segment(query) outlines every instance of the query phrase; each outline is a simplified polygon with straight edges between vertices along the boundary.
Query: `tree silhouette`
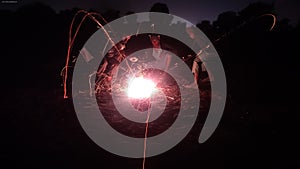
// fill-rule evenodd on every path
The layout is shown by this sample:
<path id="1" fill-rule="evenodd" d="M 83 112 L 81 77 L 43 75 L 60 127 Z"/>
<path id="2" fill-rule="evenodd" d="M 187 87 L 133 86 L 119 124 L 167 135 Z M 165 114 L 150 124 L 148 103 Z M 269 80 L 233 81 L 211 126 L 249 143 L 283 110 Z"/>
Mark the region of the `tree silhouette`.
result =
<path id="1" fill-rule="evenodd" d="M 237 12 L 229 11 L 228 12 L 224 12 L 220 14 L 219 15 L 216 21 L 213 23 L 216 28 L 217 28 L 223 33 L 227 32 L 231 30 L 235 27 L 237 26 L 239 19 L 239 18 L 236 13 Z"/>
<path id="2" fill-rule="evenodd" d="M 274 4 L 270 4 L 258 1 L 259 2 L 254 3 L 250 3 L 247 7 L 243 9 L 239 12 L 239 16 L 241 16 L 241 20 L 246 21 L 252 20 L 253 19 L 261 15 L 268 13 L 274 13 Z"/>

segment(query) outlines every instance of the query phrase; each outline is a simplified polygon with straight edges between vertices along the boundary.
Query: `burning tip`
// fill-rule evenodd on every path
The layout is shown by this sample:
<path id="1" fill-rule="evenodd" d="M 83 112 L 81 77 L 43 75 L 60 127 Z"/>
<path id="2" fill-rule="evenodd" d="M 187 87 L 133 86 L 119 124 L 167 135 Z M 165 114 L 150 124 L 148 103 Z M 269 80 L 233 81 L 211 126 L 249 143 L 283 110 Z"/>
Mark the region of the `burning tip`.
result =
<path id="1" fill-rule="evenodd" d="M 152 80 L 143 78 L 144 77 L 135 77 L 137 78 L 132 78 L 129 82 L 127 93 L 128 97 L 138 99 L 143 99 L 150 98 L 153 93 L 156 89 L 156 85 L 155 84 Z"/>

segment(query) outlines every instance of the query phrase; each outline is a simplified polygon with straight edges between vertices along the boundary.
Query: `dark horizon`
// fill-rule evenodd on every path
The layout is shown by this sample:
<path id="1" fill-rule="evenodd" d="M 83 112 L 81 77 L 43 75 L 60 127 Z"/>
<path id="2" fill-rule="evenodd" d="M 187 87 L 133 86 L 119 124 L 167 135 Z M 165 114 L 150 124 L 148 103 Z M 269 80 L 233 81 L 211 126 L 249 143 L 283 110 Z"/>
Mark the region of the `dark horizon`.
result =
<path id="1" fill-rule="evenodd" d="M 300 15 L 298 10 L 300 7 L 300 1 L 294 0 L 261 0 L 263 1 L 255 0 L 248 0 L 240 2 L 240 1 L 237 2 L 233 0 L 225 1 L 209 1 L 203 0 L 201 1 L 187 0 L 183 2 L 173 2 L 169 0 L 154 0 L 146 1 L 143 3 L 135 3 L 134 0 L 128 0 L 120 2 L 115 1 L 104 2 L 96 1 L 92 2 L 80 1 L 73 2 L 65 1 L 58 1 L 54 0 L 46 2 L 38 0 L 30 0 L 24 1 L 11 1 L 14 3 L 4 3 L 4 1 L 1 2 L 0 10 L 9 10 L 14 11 L 23 6 L 23 5 L 27 5 L 33 2 L 40 2 L 51 7 L 54 11 L 58 12 L 75 8 L 78 8 L 88 10 L 96 10 L 100 12 L 104 12 L 111 9 L 120 11 L 120 15 L 123 16 L 126 12 L 130 11 L 137 12 L 148 12 L 150 8 L 154 3 L 159 2 L 167 4 L 170 10 L 170 13 L 176 15 L 185 19 L 196 25 L 202 21 L 207 20 L 211 22 L 217 20 L 219 14 L 226 12 L 231 11 L 238 13 L 248 5 L 251 3 L 261 2 L 269 4 L 274 4 L 274 12 L 279 20 L 285 19 L 289 20 L 291 25 L 297 25 L 300 21 Z"/>

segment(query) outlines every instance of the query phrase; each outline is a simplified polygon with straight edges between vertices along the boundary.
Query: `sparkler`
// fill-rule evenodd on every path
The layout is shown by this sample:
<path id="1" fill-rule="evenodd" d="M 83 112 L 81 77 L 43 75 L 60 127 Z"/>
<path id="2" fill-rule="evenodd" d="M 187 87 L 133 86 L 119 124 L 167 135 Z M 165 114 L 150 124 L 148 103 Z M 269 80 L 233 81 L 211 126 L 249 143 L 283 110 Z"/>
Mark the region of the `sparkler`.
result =
<path id="1" fill-rule="evenodd" d="M 156 84 L 151 80 L 150 79 L 146 79 L 141 76 L 142 77 L 137 77 L 130 80 L 127 92 L 128 97 L 136 99 L 149 99 L 153 93 L 157 90 L 156 88 Z M 145 122 L 146 123 L 144 139 L 143 159 L 143 169 L 145 169 L 146 156 L 147 144 L 148 131 L 150 115 L 151 114 L 151 110 L 150 109 L 151 105 L 149 102 L 147 110 L 147 118 Z M 146 100 L 142 100 L 140 101 L 144 101 Z"/>
<path id="2" fill-rule="evenodd" d="M 122 55 L 119 49 L 117 48 L 115 43 L 110 36 L 107 31 L 107 30 L 104 29 L 102 24 L 94 17 L 94 15 L 99 16 L 107 23 L 105 19 L 99 14 L 94 12 L 90 12 L 90 13 L 84 10 L 79 10 L 75 15 L 72 20 L 69 31 L 69 43 L 67 51 L 66 62 L 65 66 L 62 70 L 61 73 L 63 76 L 64 94 L 64 98 L 68 98 L 67 93 L 67 86 L 68 72 L 70 56 L 73 45 L 76 38 L 81 27 L 81 26 L 86 19 L 88 17 L 97 23 L 103 30 L 108 39 L 107 43 L 105 47 L 107 46 L 109 42 L 110 42 L 115 49 L 119 55 Z M 148 79 L 144 79 L 143 77 L 136 77 L 138 78 L 131 79 L 130 84 L 128 90 L 128 96 L 132 98 L 136 98 L 138 99 L 145 98 L 149 98 L 151 95 L 156 89 L 155 90 L 155 85 L 152 81 Z M 148 128 L 150 116 L 150 109 L 148 109 L 147 116 L 145 132 L 144 145 L 143 169 L 145 169 L 146 153 L 147 146 Z M 79 24 L 75 30 L 75 32 L 73 36 L 72 37 L 72 32 L 74 24 L 76 18 L 80 13 L 84 13 L 85 14 L 82 18 Z M 91 77 L 97 73 L 98 72 L 94 72 L 89 75 L 89 81 L 90 93 L 89 91 L 90 97 L 92 94 L 92 88 Z M 131 73 L 132 73 L 132 71 L 127 61 L 128 60 L 125 60 L 128 67 Z M 149 106 L 150 108 L 150 103 Z"/>

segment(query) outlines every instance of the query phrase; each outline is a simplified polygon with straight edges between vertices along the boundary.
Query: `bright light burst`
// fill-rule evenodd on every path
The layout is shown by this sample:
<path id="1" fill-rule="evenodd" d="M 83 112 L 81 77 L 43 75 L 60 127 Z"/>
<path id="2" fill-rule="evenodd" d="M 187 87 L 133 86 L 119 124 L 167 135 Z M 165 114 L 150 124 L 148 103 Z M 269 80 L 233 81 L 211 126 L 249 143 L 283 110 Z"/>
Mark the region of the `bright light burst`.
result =
<path id="1" fill-rule="evenodd" d="M 133 77 L 130 81 L 129 79 L 129 83 L 128 87 L 127 92 L 128 97 L 134 98 L 136 99 L 140 99 L 149 98 L 154 91 L 156 91 L 156 87 L 155 83 L 151 80 L 149 79 L 145 79 L 142 77 L 138 77 L 134 78 Z"/>

